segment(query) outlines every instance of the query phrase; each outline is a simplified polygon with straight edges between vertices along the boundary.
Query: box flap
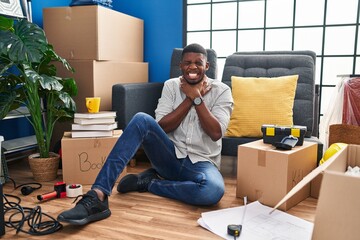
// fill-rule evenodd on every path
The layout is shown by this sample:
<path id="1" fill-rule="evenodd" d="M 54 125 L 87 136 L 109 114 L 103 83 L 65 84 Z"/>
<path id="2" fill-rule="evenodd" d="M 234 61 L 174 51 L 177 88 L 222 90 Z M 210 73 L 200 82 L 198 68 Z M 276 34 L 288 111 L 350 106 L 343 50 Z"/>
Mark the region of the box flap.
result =
<path id="1" fill-rule="evenodd" d="M 304 187 L 305 185 L 309 183 L 317 176 L 324 171 L 341 155 L 346 155 L 349 145 L 340 150 L 331 157 L 326 161 L 313 170 L 306 176 L 296 185 L 277 203 L 270 213 L 271 213 L 285 202 Z"/>
<path id="2" fill-rule="evenodd" d="M 360 223 L 359 213 L 360 209 L 359 201 L 360 197 L 360 178 L 357 176 L 346 175 L 344 172 L 334 171 L 327 169 L 324 174 L 320 197 L 316 209 L 316 213 L 314 223 L 314 227 L 312 235 L 312 239 L 316 239 L 337 240 L 341 239 L 354 240 L 358 240 L 359 236 L 355 233 Z M 355 152 L 355 145 L 351 145 L 348 151 L 348 160 L 350 160 L 352 152 Z M 357 151 L 359 151 L 360 146 L 357 146 Z M 358 160 L 360 156 L 358 155 Z"/>

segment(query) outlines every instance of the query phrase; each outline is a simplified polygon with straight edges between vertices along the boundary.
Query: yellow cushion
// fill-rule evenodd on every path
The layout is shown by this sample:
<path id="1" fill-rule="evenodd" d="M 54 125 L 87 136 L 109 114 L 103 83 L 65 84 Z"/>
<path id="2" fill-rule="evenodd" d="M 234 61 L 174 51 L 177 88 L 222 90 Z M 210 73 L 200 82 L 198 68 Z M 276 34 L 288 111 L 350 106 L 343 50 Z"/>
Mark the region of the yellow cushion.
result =
<path id="1" fill-rule="evenodd" d="M 292 75 L 273 78 L 264 78 L 238 77 L 232 76 L 232 93 L 234 101 L 234 107 L 226 134 L 226 136 L 235 137 L 262 137 L 261 126 L 263 124 L 267 124 L 284 125 L 289 126 L 293 125 L 293 107 L 298 75 Z"/>

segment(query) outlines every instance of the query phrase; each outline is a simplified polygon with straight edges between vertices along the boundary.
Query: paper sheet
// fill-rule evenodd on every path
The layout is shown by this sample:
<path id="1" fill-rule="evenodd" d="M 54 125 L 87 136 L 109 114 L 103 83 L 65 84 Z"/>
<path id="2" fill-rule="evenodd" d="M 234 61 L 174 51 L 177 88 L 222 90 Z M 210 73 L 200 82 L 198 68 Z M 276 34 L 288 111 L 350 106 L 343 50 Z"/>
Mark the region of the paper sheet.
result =
<path id="1" fill-rule="evenodd" d="M 269 212 L 273 209 L 272 208 L 265 206 L 257 201 L 247 205 L 243 222 L 241 235 L 236 239 L 243 240 L 306 240 L 311 238 L 313 227 L 313 223 L 307 221 L 299 218 L 278 210 L 275 210 L 270 216 Z M 225 239 L 233 240 L 235 238 L 227 234 L 227 226 L 230 224 L 241 224 L 245 207 L 243 206 L 231 208 L 203 213 L 202 212 L 201 217 L 198 221 L 199 225 Z"/>

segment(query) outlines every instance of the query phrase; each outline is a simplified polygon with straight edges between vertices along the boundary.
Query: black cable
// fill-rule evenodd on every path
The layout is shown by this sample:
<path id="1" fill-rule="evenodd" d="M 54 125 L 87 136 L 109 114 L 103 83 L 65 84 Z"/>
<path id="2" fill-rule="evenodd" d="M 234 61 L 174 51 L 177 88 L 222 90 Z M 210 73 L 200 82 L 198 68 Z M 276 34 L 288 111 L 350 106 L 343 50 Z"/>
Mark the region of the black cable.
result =
<path id="1" fill-rule="evenodd" d="M 43 213 L 40 206 L 37 206 L 33 208 L 23 207 L 20 205 L 21 201 L 21 198 L 17 196 L 8 194 L 3 194 L 4 204 L 4 212 L 5 226 L 7 227 L 16 229 L 16 233 L 22 232 L 27 234 L 34 235 L 45 235 L 53 233 L 61 229 L 63 226 L 51 216 L 45 213 Z M 42 184 L 35 182 L 25 183 L 17 186 L 15 182 L 12 178 L 8 177 L 8 178 L 13 184 L 15 189 L 22 187 L 21 191 L 23 195 L 27 195 L 37 189 L 41 189 Z M 16 202 L 7 200 L 9 196 L 17 200 Z M 46 221 L 42 221 L 44 216 L 48 219 Z M 28 230 L 24 230 L 27 222 Z M 29 185 L 37 185 L 37 187 L 33 187 Z M 8 221 L 5 219 L 8 214 Z"/>
<path id="2" fill-rule="evenodd" d="M 37 182 L 32 182 L 21 184 L 17 186 L 15 182 L 11 177 L 7 177 L 7 179 L 8 179 L 13 183 L 14 189 L 18 189 L 18 188 L 22 187 L 21 189 L 21 193 L 25 196 L 30 194 L 35 190 L 40 189 L 42 186 L 42 184 Z M 36 187 L 31 186 L 31 185 L 35 185 Z"/>
<path id="3" fill-rule="evenodd" d="M 40 206 L 36 206 L 33 208 L 23 207 L 20 205 L 21 199 L 16 196 L 7 194 L 3 194 L 4 204 L 4 216 L 9 215 L 8 221 L 5 221 L 5 226 L 7 227 L 16 229 L 16 233 L 21 232 L 32 235 L 45 235 L 50 234 L 56 232 L 64 226 L 48 214 L 42 212 Z M 7 197 L 11 197 L 15 198 L 18 202 L 13 202 L 9 201 Z M 27 223 L 29 230 L 23 230 L 26 226 L 25 223 Z M 49 220 L 43 221 L 43 220 L 44 215 Z"/>

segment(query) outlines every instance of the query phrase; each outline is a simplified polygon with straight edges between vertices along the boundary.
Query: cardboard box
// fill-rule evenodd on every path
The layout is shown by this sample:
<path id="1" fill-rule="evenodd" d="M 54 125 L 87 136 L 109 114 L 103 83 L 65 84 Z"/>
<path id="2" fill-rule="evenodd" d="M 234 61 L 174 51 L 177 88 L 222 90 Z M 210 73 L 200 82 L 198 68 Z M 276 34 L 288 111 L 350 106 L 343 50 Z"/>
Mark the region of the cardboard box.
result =
<path id="1" fill-rule="evenodd" d="M 310 183 L 311 193 L 310 191 L 310 196 L 317 199 L 319 198 L 320 191 L 321 185 L 323 174 L 321 173 L 313 179 Z"/>
<path id="2" fill-rule="evenodd" d="M 143 62 L 143 50 L 144 33 L 143 20 L 133 17 L 99 5 L 93 5 L 89 6 L 63 7 L 47 8 L 43 9 L 43 20 L 44 30 L 48 39 L 49 43 L 53 45 L 55 50 L 59 55 L 68 60 L 73 59 L 104 60 L 114 60 L 130 62 Z"/>
<path id="3" fill-rule="evenodd" d="M 259 140 L 238 146 L 237 189 L 236 197 L 242 197 L 247 196 L 250 201 L 255 201 L 257 200 L 263 204 L 273 207 L 281 199 L 300 181 L 310 172 L 316 167 L 317 159 L 317 144 L 312 142 L 304 142 L 302 146 L 296 146 L 291 150 L 285 151 L 277 150 L 272 145 L 263 143 L 263 140 Z M 310 184 L 308 184 L 286 202 L 280 206 L 280 210 L 287 210 L 294 206 L 309 196 L 310 192 Z"/>
<path id="4" fill-rule="evenodd" d="M 71 134 L 67 131 L 62 138 L 62 167 L 63 181 L 69 184 L 93 184 L 108 155 L 118 139 L 122 131 L 121 130 L 117 130 L 113 137 L 93 138 L 70 138 Z M 126 167 L 118 179 L 119 181 L 126 173 Z"/>
<path id="5" fill-rule="evenodd" d="M 357 230 L 360 225 L 360 203 L 360 177 L 356 176 L 350 176 L 345 174 L 348 166 L 354 167 L 356 166 L 360 166 L 360 145 L 349 145 L 341 150 L 326 162 L 330 161 L 323 174 L 323 179 L 321 185 L 320 194 L 317 206 L 312 239 L 321 240 L 336 240 L 340 239 L 355 240 L 360 239 Z"/>
<path id="6" fill-rule="evenodd" d="M 283 138 L 288 136 L 291 135 L 297 138 L 298 138 L 298 142 L 295 144 L 298 146 L 302 146 L 303 144 L 305 134 L 307 130 L 307 126 L 303 126 L 295 125 L 290 127 L 288 126 L 282 126 L 265 124 L 261 126 L 261 130 L 263 134 L 263 142 L 265 143 L 272 144 L 276 142 L 280 142 L 284 139 Z"/>
<path id="7" fill-rule="evenodd" d="M 63 77 L 73 77 L 77 83 L 78 89 L 78 95 L 74 99 L 77 105 L 77 112 L 87 112 L 85 101 L 85 97 L 101 97 L 100 109 L 101 111 L 112 110 L 112 85 L 119 83 L 131 83 L 148 82 L 148 63 L 140 62 L 130 62 L 108 61 L 82 60 L 70 60 L 69 63 L 75 69 L 75 73 L 73 74 L 57 63 L 56 64 L 58 71 L 58 76 Z"/>

